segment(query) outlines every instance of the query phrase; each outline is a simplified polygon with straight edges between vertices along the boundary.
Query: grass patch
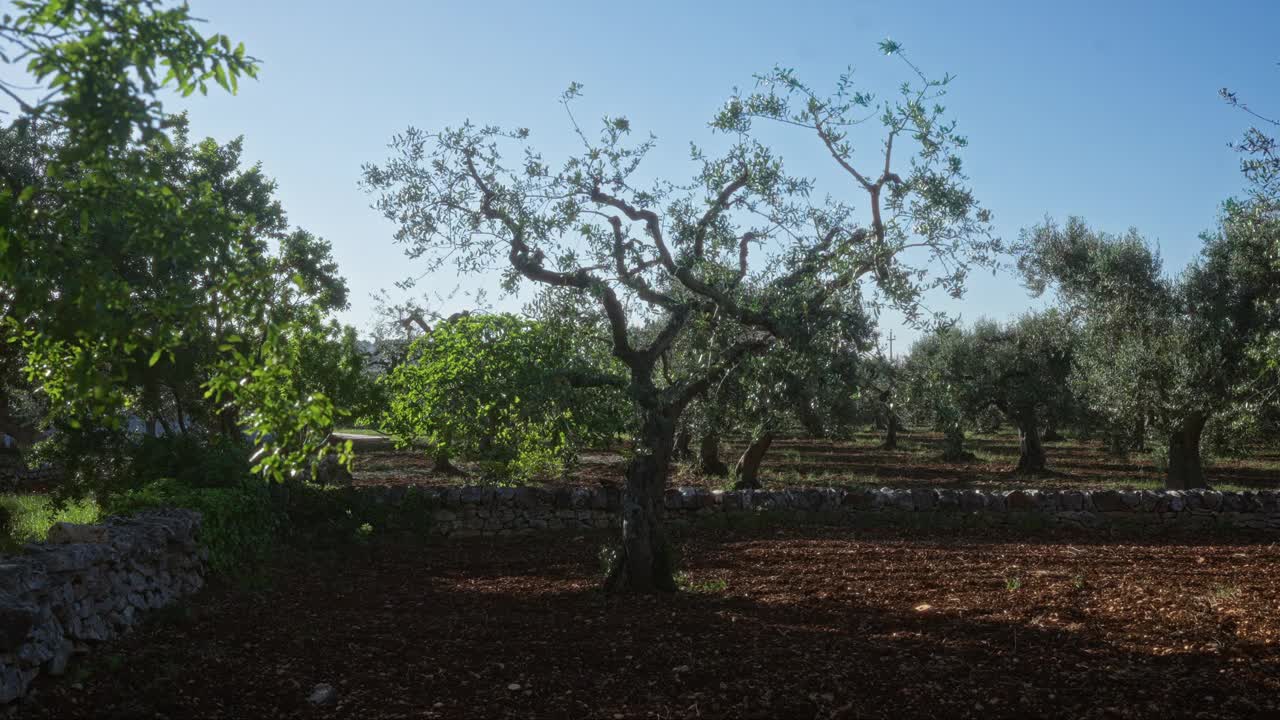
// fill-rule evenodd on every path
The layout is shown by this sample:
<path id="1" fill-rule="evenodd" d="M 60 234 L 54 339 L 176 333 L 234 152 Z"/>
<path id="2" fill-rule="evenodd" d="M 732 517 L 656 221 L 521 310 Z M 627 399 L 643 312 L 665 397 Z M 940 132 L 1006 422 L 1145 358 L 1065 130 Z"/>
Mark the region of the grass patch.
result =
<path id="1" fill-rule="evenodd" d="M 1213 597 L 1218 600 L 1230 600 L 1238 597 L 1241 594 L 1239 588 L 1233 585 L 1221 584 L 1214 584 L 1212 591 Z"/>
<path id="2" fill-rule="evenodd" d="M 678 573 L 676 577 L 677 586 L 683 591 L 696 594 L 719 594 L 725 592 L 728 588 L 728 582 L 723 578 L 714 578 L 703 580 L 694 580 L 684 573 Z"/>
<path id="3" fill-rule="evenodd" d="M 0 494 L 0 506 L 8 515 L 7 535 L 0 538 L 0 542 L 12 548 L 24 543 L 40 541 L 46 538 L 49 529 L 56 522 L 69 522 L 82 524 L 95 523 L 100 517 L 100 507 L 92 500 L 72 501 L 60 508 L 47 496 L 32 494 Z"/>

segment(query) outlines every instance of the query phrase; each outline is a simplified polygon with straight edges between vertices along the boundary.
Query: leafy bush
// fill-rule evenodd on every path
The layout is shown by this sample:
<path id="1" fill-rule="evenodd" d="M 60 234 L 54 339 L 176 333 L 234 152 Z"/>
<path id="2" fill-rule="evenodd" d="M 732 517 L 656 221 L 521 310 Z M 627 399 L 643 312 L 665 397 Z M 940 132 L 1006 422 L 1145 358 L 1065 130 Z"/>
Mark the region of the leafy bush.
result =
<path id="1" fill-rule="evenodd" d="M 206 440 L 192 434 L 180 434 L 169 437 L 144 437 L 132 447 L 128 471 L 140 482 L 146 483 L 163 478 L 172 478 L 182 485 L 191 488 L 235 487 L 243 483 L 249 474 L 249 450 L 247 445 L 219 437 Z"/>
<path id="2" fill-rule="evenodd" d="M 325 544 L 336 541 L 350 539 L 367 520 L 359 510 L 358 495 L 349 487 L 323 487 L 301 482 L 289 482 L 282 486 L 277 496 L 277 510 L 281 513 L 282 531 L 292 539 L 311 544 Z"/>
<path id="3" fill-rule="evenodd" d="M 153 508 L 178 507 L 199 511 L 203 517 L 201 539 L 209 554 L 209 565 L 216 573 L 234 575 L 248 564 L 262 560 L 268 555 L 277 540 L 281 525 L 267 485 L 263 482 L 247 479 L 236 485 L 224 487 L 192 487 L 174 479 L 163 479 L 112 497 L 106 508 L 108 514 L 126 515 Z"/>
<path id="4" fill-rule="evenodd" d="M 612 438 L 623 426 L 626 415 L 626 397 L 615 388 L 577 388 L 575 380 L 601 375 L 602 367 L 575 345 L 575 338 L 565 329 L 507 314 L 461 316 L 439 324 L 431 333 L 415 341 L 406 360 L 381 380 L 390 401 L 379 428 L 403 444 L 423 440 L 438 456 L 479 460 L 487 476 L 505 481 L 559 475 L 582 448 Z"/>
<path id="5" fill-rule="evenodd" d="M 392 505 L 350 487 L 323 487 L 308 483 L 289 483 L 279 497 L 282 513 L 282 528 L 291 540 L 312 545 L 338 544 L 386 531 L 424 534 L 430 523 L 430 514 L 434 508 L 426 496 L 412 488 L 398 504 Z"/>
<path id="6" fill-rule="evenodd" d="M 195 432 L 154 437 L 97 426 L 83 425 L 79 428 L 63 426 L 37 445 L 25 460 L 30 464 L 50 463 L 62 468 L 64 479 L 54 490 L 59 497 L 77 499 L 92 496 L 100 499 L 139 488 L 161 479 L 172 479 L 185 486 L 194 488 L 237 487 L 249 476 L 249 446 L 235 439 Z"/>

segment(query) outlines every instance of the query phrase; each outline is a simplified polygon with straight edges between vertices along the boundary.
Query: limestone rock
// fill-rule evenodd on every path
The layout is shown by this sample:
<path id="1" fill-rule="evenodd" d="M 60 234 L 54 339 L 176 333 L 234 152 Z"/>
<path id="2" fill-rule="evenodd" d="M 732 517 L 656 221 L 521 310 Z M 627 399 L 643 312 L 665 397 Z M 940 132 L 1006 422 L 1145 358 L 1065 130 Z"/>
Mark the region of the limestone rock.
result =
<path id="1" fill-rule="evenodd" d="M 316 706 L 326 706 L 335 703 L 337 699 L 337 691 L 332 685 L 325 683 L 320 683 L 315 686 L 308 697 L 308 702 Z"/>

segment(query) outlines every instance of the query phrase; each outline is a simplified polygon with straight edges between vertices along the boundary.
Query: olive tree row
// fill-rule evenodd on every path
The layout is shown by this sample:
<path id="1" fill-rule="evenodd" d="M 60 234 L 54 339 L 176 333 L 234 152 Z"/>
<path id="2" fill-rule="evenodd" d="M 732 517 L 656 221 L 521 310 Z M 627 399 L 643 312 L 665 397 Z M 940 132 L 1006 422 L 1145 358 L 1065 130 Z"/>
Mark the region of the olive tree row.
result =
<path id="1" fill-rule="evenodd" d="M 1206 487 L 1201 454 L 1202 437 L 1209 422 L 1240 403 L 1254 402 L 1275 392 L 1276 376 L 1253 351 L 1260 339 L 1280 327 L 1280 311 L 1267 300 L 1280 278 L 1274 259 L 1278 225 L 1254 203 L 1227 202 L 1217 230 L 1203 234 L 1201 255 L 1175 279 L 1164 275 L 1160 257 L 1135 230 L 1121 237 L 1095 231 L 1074 217 L 1064 227 L 1048 221 L 1024 234 L 1019 266 L 1034 293 L 1053 287 L 1064 307 L 1081 324 L 1083 336 L 1076 365 L 1084 401 L 1114 426 L 1144 429 L 1149 420 L 1164 437 L 1167 456 L 1167 486 L 1172 489 Z"/>
<path id="2" fill-rule="evenodd" d="M 959 460 L 968 457 L 963 449 L 964 432 L 987 410 L 994 410 L 1019 431 L 1020 451 L 1016 473 L 1041 474 L 1047 470 L 1041 428 L 1046 427 L 1051 414 L 1063 401 L 1061 396 L 1070 392 L 1069 381 L 1073 364 L 1074 330 L 1068 318 L 1055 311 L 1027 314 L 1012 323 L 1002 324 L 987 320 L 977 322 L 970 328 L 949 327 L 916 343 L 906 363 L 909 393 L 912 404 L 934 419 L 936 427 L 946 435 L 945 460 Z"/>

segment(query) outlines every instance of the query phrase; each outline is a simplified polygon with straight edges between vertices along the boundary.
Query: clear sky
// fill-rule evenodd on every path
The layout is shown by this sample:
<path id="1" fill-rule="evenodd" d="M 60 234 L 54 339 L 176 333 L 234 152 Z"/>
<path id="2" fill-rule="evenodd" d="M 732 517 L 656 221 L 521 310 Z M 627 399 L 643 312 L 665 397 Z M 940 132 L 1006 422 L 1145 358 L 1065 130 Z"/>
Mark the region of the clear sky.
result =
<path id="1" fill-rule="evenodd" d="M 848 0 L 841 2 L 663 2 L 623 3 L 367 0 L 361 3 L 269 0 L 190 0 L 194 13 L 247 46 L 262 62 L 260 79 L 244 83 L 239 94 L 170 102 L 169 108 L 189 108 L 194 132 L 224 141 L 244 134 L 247 160 L 258 160 L 279 183 L 279 194 L 293 222 L 329 239 L 353 291 L 352 308 L 343 319 L 367 331 L 373 305 L 369 296 L 415 271 L 358 185 L 361 163 L 384 161 L 389 137 L 409 125 L 431 130 L 465 120 L 529 127 L 550 158 L 574 147 L 558 97 L 571 80 L 586 85 L 585 115 L 627 115 L 637 130 L 657 133 L 660 145 L 648 172 L 683 171 L 688 141 L 707 139 L 706 123 L 734 86 L 750 87 L 752 74 L 779 64 L 793 68 L 814 85 L 830 84 L 850 64 L 869 90 L 888 91 L 904 78 L 897 62 L 876 52 L 876 41 L 891 36 L 929 73 L 957 75 L 946 104 L 971 142 L 964 159 L 978 198 L 994 213 L 998 232 L 1008 240 L 1046 216 L 1081 215 L 1098 228 L 1119 232 L 1133 225 L 1158 242 L 1171 271 L 1182 267 L 1198 252 L 1198 233 L 1212 226 L 1221 201 L 1242 189 L 1237 156 L 1226 147 L 1249 123 L 1217 98 L 1218 88 L 1228 85 L 1259 107 L 1280 108 L 1279 2 L 1128 1 Z M 980 316 L 1007 318 L 1034 304 L 1011 275 L 973 277 L 965 300 L 932 303 L 969 321 Z M 460 282 L 449 274 L 419 287 L 448 293 Z M 790 166 L 826 173 L 819 154 L 810 153 Z M 885 327 L 904 339 L 915 334 L 887 317 Z"/>

